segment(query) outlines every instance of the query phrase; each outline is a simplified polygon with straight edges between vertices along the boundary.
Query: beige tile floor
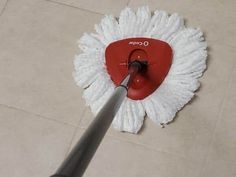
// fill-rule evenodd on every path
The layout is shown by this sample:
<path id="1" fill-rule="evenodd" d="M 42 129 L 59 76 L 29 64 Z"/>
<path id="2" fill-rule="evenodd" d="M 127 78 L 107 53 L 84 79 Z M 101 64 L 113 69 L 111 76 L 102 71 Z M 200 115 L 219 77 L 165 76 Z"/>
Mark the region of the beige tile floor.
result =
<path id="1" fill-rule="evenodd" d="M 49 176 L 57 167 L 88 125 L 93 116 L 81 97 L 82 90 L 75 86 L 71 75 L 73 68 L 72 62 L 74 56 L 78 51 L 75 41 L 86 31 L 93 31 L 93 24 L 98 23 L 104 13 L 111 13 L 118 15 L 120 10 L 127 5 L 135 8 L 142 5 L 148 5 L 153 9 L 164 9 L 171 13 L 178 12 L 185 17 L 187 24 L 196 27 L 201 27 L 205 34 L 209 47 L 208 69 L 201 79 L 202 87 L 197 93 L 195 99 L 182 110 L 173 123 L 162 129 L 147 119 L 141 133 L 137 135 L 117 132 L 110 129 L 85 174 L 86 177 L 121 177 L 125 176 L 130 177 L 232 177 L 236 177 L 236 91 L 236 55 L 235 50 L 236 42 L 236 4 L 234 0 L 182 0 L 178 1 L 154 0 L 145 1 L 137 0 L 103 0 L 99 1 L 87 0 L 0 0 L 0 123 L 0 176 L 20 177 L 36 177 Z"/>

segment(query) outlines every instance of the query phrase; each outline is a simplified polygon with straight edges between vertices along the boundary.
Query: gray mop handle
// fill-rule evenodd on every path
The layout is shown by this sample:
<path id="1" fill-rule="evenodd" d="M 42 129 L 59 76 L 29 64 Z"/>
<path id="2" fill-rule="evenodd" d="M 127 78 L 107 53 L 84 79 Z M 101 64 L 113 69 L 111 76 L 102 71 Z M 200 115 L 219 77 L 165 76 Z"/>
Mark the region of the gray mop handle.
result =
<path id="1" fill-rule="evenodd" d="M 123 100 L 127 94 L 129 84 L 133 79 L 136 74 L 141 67 L 138 63 L 134 63 L 129 69 L 129 73 L 118 87 L 117 87 L 112 95 L 104 106 L 100 111 L 84 133 L 77 144 L 74 147 L 62 164 L 56 172 L 56 173 L 50 177 L 81 177 L 85 171 L 89 163 L 97 149 L 100 143 L 108 129 L 116 114 L 119 109 L 121 104 Z"/>

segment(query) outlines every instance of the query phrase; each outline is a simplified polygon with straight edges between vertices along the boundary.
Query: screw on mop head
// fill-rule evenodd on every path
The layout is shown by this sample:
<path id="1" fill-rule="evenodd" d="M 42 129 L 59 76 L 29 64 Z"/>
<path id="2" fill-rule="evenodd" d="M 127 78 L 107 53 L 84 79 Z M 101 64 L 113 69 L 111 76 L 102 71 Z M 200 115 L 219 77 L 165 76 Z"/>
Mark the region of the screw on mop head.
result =
<path id="1" fill-rule="evenodd" d="M 96 33 L 86 34 L 79 40 L 79 45 L 83 52 L 77 56 L 74 61 L 75 70 L 74 74 L 74 78 L 77 84 L 85 89 L 83 96 L 94 114 L 98 112 L 106 102 L 113 92 L 115 88 L 123 78 L 127 72 L 128 63 L 134 60 L 146 61 L 148 66 L 146 74 L 139 74 L 135 77 L 126 97 L 113 121 L 114 128 L 121 131 L 125 131 L 133 133 L 137 133 L 141 127 L 146 114 L 150 119 L 159 124 L 166 124 L 174 119 L 176 112 L 180 110 L 194 96 L 194 92 L 199 86 L 198 78 L 202 76 L 202 74 L 206 67 L 206 59 L 207 55 L 206 48 L 207 46 L 200 29 L 187 28 L 184 24 L 183 19 L 177 14 L 168 15 L 165 11 L 156 11 L 152 14 L 147 6 L 138 9 L 136 13 L 129 8 L 125 8 L 121 13 L 118 19 L 111 15 L 105 16 L 99 25 L 95 25 Z"/>

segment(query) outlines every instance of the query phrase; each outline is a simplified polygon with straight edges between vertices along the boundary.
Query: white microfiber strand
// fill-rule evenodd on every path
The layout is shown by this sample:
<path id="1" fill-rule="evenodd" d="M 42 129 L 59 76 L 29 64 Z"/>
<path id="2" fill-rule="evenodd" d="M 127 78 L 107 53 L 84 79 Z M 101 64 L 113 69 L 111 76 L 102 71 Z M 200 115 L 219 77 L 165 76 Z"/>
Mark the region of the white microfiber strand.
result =
<path id="1" fill-rule="evenodd" d="M 107 72 L 105 62 L 105 48 L 111 43 L 118 40 L 134 37 L 147 37 L 161 40 L 167 42 L 171 47 L 173 51 L 173 59 L 172 64 L 167 76 L 158 89 L 150 95 L 144 99 L 136 101 L 126 98 L 122 104 L 113 122 L 114 128 L 121 131 L 125 131 L 133 133 L 137 133 L 140 129 L 143 123 L 144 118 L 146 113 L 150 119 L 159 124 L 166 124 L 174 119 L 176 112 L 180 110 L 185 104 L 189 102 L 194 95 L 194 92 L 199 86 L 198 78 L 202 76 L 202 74 L 206 67 L 206 63 L 207 53 L 206 49 L 207 45 L 204 40 L 202 32 L 198 29 L 189 28 L 185 27 L 183 19 L 177 14 L 168 15 L 165 11 L 155 11 L 152 16 L 149 8 L 146 6 L 138 9 L 136 13 L 129 8 L 125 8 L 121 13 L 118 19 L 110 15 L 103 18 L 100 24 L 94 26 L 97 33 L 85 34 L 79 41 L 79 46 L 83 52 L 75 57 L 74 64 L 75 67 L 74 78 L 77 84 L 85 89 L 84 96 L 87 105 L 91 107 L 93 113 L 96 114 L 101 108 L 111 95 L 114 90 L 115 86 L 111 80 Z"/>

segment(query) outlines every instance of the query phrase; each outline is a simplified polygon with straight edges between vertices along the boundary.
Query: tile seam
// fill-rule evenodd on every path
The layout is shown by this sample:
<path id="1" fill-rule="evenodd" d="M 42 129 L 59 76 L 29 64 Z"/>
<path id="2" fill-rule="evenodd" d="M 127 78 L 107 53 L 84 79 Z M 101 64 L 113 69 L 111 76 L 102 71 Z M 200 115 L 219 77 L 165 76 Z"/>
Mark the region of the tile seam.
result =
<path id="1" fill-rule="evenodd" d="M 77 130 L 78 132 L 79 127 L 75 127 L 75 128 L 70 141 L 68 145 L 68 147 L 65 154 L 64 158 L 66 158 L 69 153 L 71 148 L 72 148 L 73 141 L 76 136 Z"/>
<path id="2" fill-rule="evenodd" d="M 67 123 L 63 121 L 59 121 L 55 119 L 47 117 L 43 115 L 29 111 L 28 111 L 24 109 L 9 105 L 0 103 L 0 106 L 5 107 L 9 109 L 10 109 L 22 112 L 33 115 L 42 119 L 50 120 L 51 121 L 61 124 L 72 127 L 76 128 L 78 126 L 68 123 Z"/>
<path id="3" fill-rule="evenodd" d="M 73 6 L 73 5 L 62 2 L 60 2 L 53 0 L 45 0 L 45 1 L 56 4 L 63 6 L 69 7 L 72 8 L 83 11 L 94 14 L 101 15 L 101 16 L 105 15 L 105 14 L 95 11 L 90 10 L 88 9 L 82 8 L 75 6 Z"/>
<path id="4" fill-rule="evenodd" d="M 173 153 L 168 151 L 163 151 L 165 150 L 155 148 L 151 146 L 146 145 L 142 143 L 138 143 L 131 141 L 120 138 L 117 137 L 109 134 L 108 134 L 104 136 L 109 136 L 109 137 L 114 139 L 120 142 L 123 142 L 131 144 L 138 146 L 140 146 L 156 152 L 157 152 L 161 153 L 159 152 L 165 153 L 171 155 L 173 155 L 184 159 L 188 159 L 190 158 L 183 156 L 185 155 L 181 155 L 177 153 Z M 78 129 L 85 130 L 87 129 L 84 127 L 78 127 Z"/>

